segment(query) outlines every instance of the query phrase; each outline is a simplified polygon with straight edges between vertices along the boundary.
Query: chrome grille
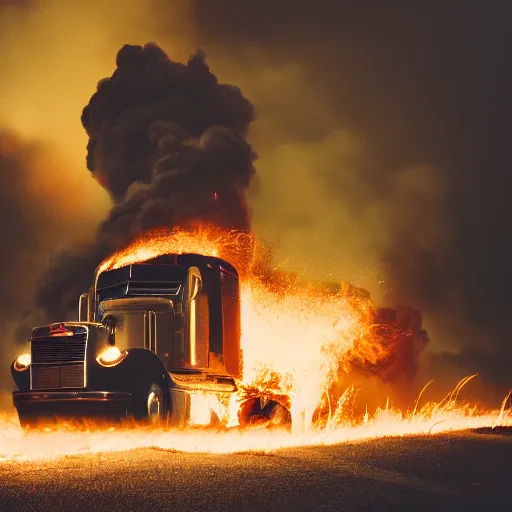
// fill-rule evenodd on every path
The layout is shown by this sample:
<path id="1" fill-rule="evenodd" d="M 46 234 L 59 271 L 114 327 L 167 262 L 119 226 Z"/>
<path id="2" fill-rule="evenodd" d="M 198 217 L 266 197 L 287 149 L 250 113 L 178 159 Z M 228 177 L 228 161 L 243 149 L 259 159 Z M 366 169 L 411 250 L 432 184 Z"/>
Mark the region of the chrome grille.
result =
<path id="1" fill-rule="evenodd" d="M 51 337 L 33 338 L 31 345 L 31 360 L 32 364 L 77 362 L 85 360 L 86 344 L 86 333 L 80 333 L 70 337 L 65 337 L 61 336 Z"/>
<path id="2" fill-rule="evenodd" d="M 73 388 L 84 387 L 84 362 L 80 362 L 63 365 L 45 364 L 31 365 L 31 375 L 32 389 L 46 389 Z"/>
<path id="3" fill-rule="evenodd" d="M 85 387 L 85 367 L 87 332 L 75 332 L 73 336 L 44 336 L 31 338 L 31 389 L 45 389 L 76 388 Z"/>

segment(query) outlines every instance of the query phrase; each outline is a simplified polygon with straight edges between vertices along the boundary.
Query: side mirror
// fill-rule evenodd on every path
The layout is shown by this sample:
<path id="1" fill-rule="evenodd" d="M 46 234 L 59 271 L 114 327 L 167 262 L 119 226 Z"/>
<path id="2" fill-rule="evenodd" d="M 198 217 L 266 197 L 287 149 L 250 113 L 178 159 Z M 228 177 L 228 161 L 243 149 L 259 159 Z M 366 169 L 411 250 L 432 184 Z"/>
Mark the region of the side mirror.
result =
<path id="1" fill-rule="evenodd" d="M 198 295 L 202 288 L 202 280 L 200 270 L 196 267 L 190 267 L 188 275 L 187 291 L 187 295 L 186 300 L 189 302 L 195 299 Z"/>
<path id="2" fill-rule="evenodd" d="M 114 345 L 115 343 L 115 330 L 117 322 L 117 318 L 112 315 L 108 315 L 103 318 L 102 323 L 106 328 L 108 333 L 108 341 L 110 345 Z"/>

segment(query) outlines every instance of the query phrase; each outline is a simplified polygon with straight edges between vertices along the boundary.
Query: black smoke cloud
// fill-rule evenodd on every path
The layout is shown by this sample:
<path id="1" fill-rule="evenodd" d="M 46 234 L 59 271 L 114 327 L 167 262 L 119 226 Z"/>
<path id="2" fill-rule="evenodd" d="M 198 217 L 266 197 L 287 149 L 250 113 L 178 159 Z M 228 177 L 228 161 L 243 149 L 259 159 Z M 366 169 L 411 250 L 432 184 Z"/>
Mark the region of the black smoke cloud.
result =
<path id="1" fill-rule="evenodd" d="M 114 204 L 107 218 L 99 227 L 95 242 L 87 247 L 71 248 L 55 254 L 35 293 L 35 311 L 51 322 L 66 317 L 75 308 L 78 295 L 89 287 L 96 266 L 112 252 L 125 245 L 137 235 L 155 227 L 183 227 L 201 220 L 211 222 L 222 227 L 250 231 L 250 213 L 245 201 L 245 193 L 254 174 L 253 162 L 255 155 L 246 139 L 249 126 L 254 117 L 253 107 L 237 88 L 219 83 L 209 70 L 201 53 L 194 54 L 186 65 L 174 62 L 154 43 L 143 46 L 124 46 L 117 55 L 117 68 L 111 77 L 100 81 L 96 91 L 83 111 L 82 123 L 89 136 L 87 166 L 92 174 L 108 191 Z M 378 311 L 375 322 L 380 325 L 371 336 L 372 349 L 353 357 L 359 366 L 348 358 L 346 366 L 363 374 L 376 375 L 387 380 L 412 377 L 416 371 L 417 357 L 429 340 L 422 328 L 421 314 L 411 307 Z M 20 330 L 27 330 L 34 316 L 29 314 L 21 325 Z M 386 353 L 375 360 L 367 353 L 378 351 Z M 367 293 L 351 287 L 352 293 Z"/>
<path id="2" fill-rule="evenodd" d="M 156 180 L 155 187 L 167 187 L 166 194 L 188 185 L 187 176 L 192 181 L 208 181 L 211 187 L 216 178 L 223 185 L 242 191 L 247 187 L 252 175 L 252 152 L 244 139 L 254 115 L 252 106 L 236 87 L 220 84 L 205 63 L 204 55 L 197 52 L 186 65 L 171 61 L 157 45 L 149 44 L 144 47 L 127 45 L 118 53 L 116 70 L 112 76 L 99 82 L 97 91 L 83 111 L 82 122 L 90 138 L 88 146 L 87 165 L 93 174 L 108 190 L 116 202 L 122 201 L 129 187 L 136 182 L 149 183 Z"/>
<path id="3" fill-rule="evenodd" d="M 50 321 L 66 317 L 75 308 L 78 295 L 90 286 L 95 267 L 108 255 L 148 229 L 160 227 L 185 227 L 197 221 L 208 221 L 223 227 L 249 230 L 250 212 L 246 204 L 244 194 L 254 173 L 253 162 L 256 156 L 245 138 L 254 115 L 253 106 L 236 87 L 219 83 L 206 64 L 203 53 L 193 55 L 186 65 L 174 62 L 155 44 L 148 44 L 143 47 L 126 45 L 117 54 L 117 67 L 112 76 L 99 82 L 97 90 L 83 111 L 82 123 L 89 136 L 87 165 L 93 176 L 110 192 L 114 205 L 107 218 L 99 227 L 95 243 L 90 246 L 67 250 L 55 255 L 36 292 L 35 307 Z"/>

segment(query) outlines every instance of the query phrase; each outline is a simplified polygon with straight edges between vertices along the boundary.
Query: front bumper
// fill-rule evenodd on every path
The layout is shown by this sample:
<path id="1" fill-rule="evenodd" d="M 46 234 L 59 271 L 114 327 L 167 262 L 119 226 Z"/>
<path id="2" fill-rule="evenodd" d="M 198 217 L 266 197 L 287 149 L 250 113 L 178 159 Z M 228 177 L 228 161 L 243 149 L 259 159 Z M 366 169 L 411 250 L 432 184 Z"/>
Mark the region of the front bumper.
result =
<path id="1" fill-rule="evenodd" d="M 30 418 L 35 419 L 55 416 L 62 417 L 122 417 L 128 414 L 132 397 L 131 393 L 125 392 L 71 390 L 67 391 L 13 391 L 13 403 L 17 410 L 20 418 Z"/>

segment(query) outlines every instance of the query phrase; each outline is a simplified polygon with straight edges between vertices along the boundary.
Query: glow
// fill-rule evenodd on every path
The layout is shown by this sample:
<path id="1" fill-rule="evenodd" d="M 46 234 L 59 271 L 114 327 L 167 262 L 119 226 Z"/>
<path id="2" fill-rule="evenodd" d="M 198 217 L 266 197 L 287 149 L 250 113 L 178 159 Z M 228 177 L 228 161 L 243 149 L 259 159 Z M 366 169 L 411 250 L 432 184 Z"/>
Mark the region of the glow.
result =
<path id="1" fill-rule="evenodd" d="M 71 330 L 66 328 L 64 324 L 59 324 L 61 325 L 55 325 L 51 327 L 50 332 L 50 336 L 73 336 L 75 333 Z"/>
<path id="2" fill-rule="evenodd" d="M 463 379 L 447 397 L 438 403 L 429 402 L 421 408 L 419 402 L 423 399 L 425 388 L 413 407 L 414 414 L 393 410 L 387 405 L 385 409 L 378 409 L 374 416 L 366 414 L 361 418 L 352 416 L 356 390 L 348 385 L 351 374 L 359 368 L 379 368 L 379 363 L 386 363 L 394 346 L 390 341 L 407 337 L 408 333 L 395 324 L 375 324 L 377 309 L 367 294 L 347 283 L 340 283 L 332 288 L 313 283 L 301 284 L 295 277 L 271 268 L 267 253 L 250 234 L 200 224 L 190 230 L 163 230 L 147 233 L 126 248 L 112 255 L 100 265 L 98 272 L 144 261 L 161 255 L 193 253 L 221 258 L 231 263 L 240 275 L 242 376 L 237 382 L 237 393 L 220 401 L 221 408 L 202 395 L 191 399 L 191 423 L 204 426 L 210 417 L 217 416 L 223 425 L 238 425 L 238 412 L 246 396 L 261 397 L 279 402 L 291 412 L 293 433 L 280 446 L 312 444 L 312 438 L 325 439 L 318 442 L 327 444 L 357 438 L 458 429 L 509 421 L 508 415 L 498 413 L 488 414 L 457 402 L 459 392 L 474 376 Z M 253 435 L 249 444 L 252 450 L 259 447 Z M 231 451 L 231 443 L 227 441 L 220 451 Z M 386 326 L 386 334 L 382 335 L 377 327 Z"/>
<path id="3" fill-rule="evenodd" d="M 239 232 L 234 230 L 228 231 L 218 227 L 207 225 L 200 225 L 188 231 L 176 230 L 155 230 L 144 234 L 128 246 L 109 257 L 101 263 L 97 270 L 97 276 L 101 272 L 148 260 L 166 254 L 179 254 L 192 253 L 221 258 L 226 260 L 236 267 L 240 273 L 252 259 L 253 251 L 253 237 L 250 233 Z"/>
<path id="4" fill-rule="evenodd" d="M 124 358 L 123 354 L 118 347 L 114 346 L 106 346 L 97 357 L 97 361 L 104 366 L 113 366 L 119 363 Z"/>
<path id="5" fill-rule="evenodd" d="M 20 355 L 15 361 L 14 368 L 19 371 L 21 371 L 25 370 L 30 366 L 31 362 L 31 355 L 28 353 L 27 353 Z"/>
<path id="6" fill-rule="evenodd" d="M 196 393 L 191 396 L 191 418 L 187 429 L 171 429 L 160 426 L 130 428 L 95 425 L 89 422 L 84 429 L 72 423 L 62 423 L 31 431 L 24 431 L 19 426 L 17 417 L 11 414 L 0 414 L 0 463 L 13 460 L 24 461 L 54 459 L 68 455 L 123 451 L 149 447 L 172 451 L 199 453 L 232 453 L 243 452 L 272 453 L 282 448 L 319 445 L 331 445 L 368 439 L 414 435 L 430 436 L 446 432 L 488 427 L 512 427 L 512 413 L 502 405 L 501 410 L 485 411 L 465 403 L 457 404 L 453 398 L 439 402 L 428 402 L 414 412 L 403 412 L 388 406 L 376 410 L 361 417 L 354 417 L 347 411 L 337 410 L 325 428 L 314 428 L 302 433 L 263 429 L 258 427 L 242 429 L 236 427 L 227 430 L 200 428 L 211 420 L 211 411 L 216 412 L 219 406 L 212 397 Z M 350 388 L 345 394 L 348 399 L 351 393 Z"/>
<path id="7" fill-rule="evenodd" d="M 28 460 L 53 458 L 70 454 L 118 451 L 146 447 L 202 453 L 231 453 L 243 451 L 259 451 L 267 453 L 285 447 L 332 444 L 365 439 L 416 434 L 431 435 L 449 431 L 492 426 L 512 426 L 512 411 L 507 408 L 508 396 L 498 410 L 486 411 L 460 400 L 461 391 L 475 376 L 464 378 L 440 401 L 425 400 L 432 389 L 425 385 L 411 407 L 404 411 L 394 408 L 388 399 L 383 407 L 370 411 L 355 407 L 357 389 L 343 383 L 356 362 L 377 364 L 389 356 L 389 347 L 374 329 L 375 307 L 367 296 L 359 294 L 357 290 L 343 285 L 332 291 L 316 285 L 301 286 L 283 274 L 275 275 L 268 266 L 253 264 L 257 250 L 250 235 L 202 227 L 192 233 L 177 231 L 148 234 L 127 249 L 111 256 L 100 268 L 114 268 L 164 254 L 193 253 L 218 256 L 232 263 L 240 273 L 243 374 L 235 392 L 214 394 L 201 390 L 190 390 L 190 415 L 182 425 L 186 430 L 156 426 L 149 428 L 104 427 L 87 422 L 85 430 L 75 423 L 60 423 L 42 430 L 22 431 L 16 418 L 0 418 L 0 460 Z M 239 427 L 239 412 L 247 396 L 257 396 L 282 402 L 292 413 L 292 430 L 263 428 L 272 425 L 263 417 L 243 428 Z M 116 364 L 127 354 L 114 347 L 105 347 L 105 358 Z"/>
<path id="8" fill-rule="evenodd" d="M 184 254 L 191 253 L 218 257 L 231 263 L 239 273 L 241 307 L 241 341 L 243 373 L 239 389 L 249 388 L 268 397 L 281 396 L 292 413 L 293 423 L 301 430 L 307 430 L 313 426 L 315 411 L 323 407 L 322 401 L 336 382 L 340 373 L 345 371 L 355 359 L 363 361 L 370 359 L 373 364 L 388 356 L 387 345 L 371 332 L 375 308 L 368 297 L 359 295 L 348 284 L 335 292 L 311 285 L 306 287 L 289 280 L 280 278 L 258 259 L 266 254 L 251 234 L 201 223 L 188 230 L 173 229 L 148 232 L 122 250 L 110 256 L 99 266 L 97 273 L 150 259 L 167 254 Z M 193 367 L 197 362 L 197 334 L 196 312 L 193 300 L 190 305 L 189 332 L 190 361 Z M 334 407 L 338 397 L 328 398 Z"/>

